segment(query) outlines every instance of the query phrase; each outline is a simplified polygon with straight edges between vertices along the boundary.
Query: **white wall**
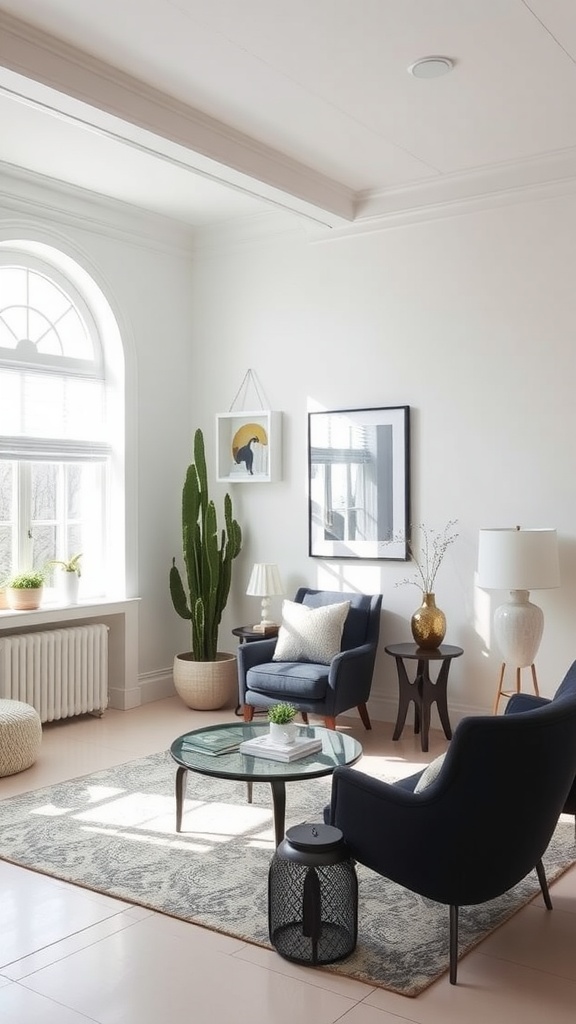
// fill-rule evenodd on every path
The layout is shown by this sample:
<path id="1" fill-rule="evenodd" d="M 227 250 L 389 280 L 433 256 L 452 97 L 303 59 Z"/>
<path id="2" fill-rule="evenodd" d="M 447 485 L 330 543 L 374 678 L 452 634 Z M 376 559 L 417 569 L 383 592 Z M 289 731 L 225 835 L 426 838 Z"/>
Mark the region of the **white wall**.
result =
<path id="1" fill-rule="evenodd" d="M 453 715 L 491 709 L 501 658 L 490 646 L 490 612 L 506 595 L 487 595 L 473 587 L 479 526 L 554 526 L 560 531 L 562 588 L 532 595 L 545 612 L 545 631 L 537 662 L 542 693 L 552 693 L 576 654 L 573 625 L 576 608 L 576 477 L 573 470 L 576 411 L 574 400 L 575 342 L 576 199 L 567 199 L 525 204 L 354 237 L 312 243 L 301 236 L 235 252 L 204 257 L 194 273 L 195 371 L 206 383 L 198 404 L 198 418 L 213 435 L 213 412 L 227 411 L 247 367 L 255 370 L 273 409 L 284 411 L 284 477 L 279 485 L 232 485 L 233 499 L 247 539 L 234 578 L 235 593 L 227 621 L 254 620 L 254 600 L 242 595 L 253 560 L 278 561 L 290 596 L 299 584 L 357 588 L 385 595 L 381 644 L 410 639 L 408 618 L 419 602 L 416 588 L 394 586 L 410 567 L 403 563 L 338 563 L 308 558 L 306 472 L 307 410 L 408 404 L 412 411 L 412 521 L 441 529 L 449 519 L 458 519 L 459 540 L 450 550 L 436 582 L 437 601 L 449 618 L 446 641 L 462 646 L 466 653 L 451 668 L 449 702 Z M 371 706 L 374 717 L 394 717 L 397 690 L 394 664 L 381 650 Z"/>
<path id="2" fill-rule="evenodd" d="M 228 411 L 248 367 L 255 371 L 272 408 L 283 412 L 284 470 L 281 483 L 229 487 L 246 540 L 234 568 L 232 593 L 221 631 L 220 648 L 234 650 L 230 627 L 258 619 L 258 601 L 243 594 L 254 560 L 278 561 L 290 596 L 300 584 L 383 593 L 385 609 L 371 710 L 374 717 L 394 718 L 397 687 L 393 662 L 382 652 L 385 643 L 410 639 L 408 619 L 420 600 L 417 589 L 394 585 L 410 569 L 405 563 L 323 561 L 307 557 L 307 411 L 312 408 L 336 409 L 408 404 L 412 411 L 412 520 L 439 529 L 451 518 L 458 519 L 459 540 L 449 551 L 436 583 L 437 602 L 448 615 L 447 641 L 464 647 L 465 656 L 452 665 L 448 700 L 454 722 L 462 713 L 491 709 L 499 665 L 499 654 L 490 648 L 489 605 L 502 597 L 474 591 L 478 527 L 490 525 L 556 526 L 561 540 L 562 588 L 532 595 L 546 613 L 545 633 L 537 662 L 542 691 L 551 694 L 576 654 L 573 623 L 576 606 L 576 480 L 573 451 L 576 434 L 574 327 L 575 315 L 576 198 L 530 203 L 354 237 L 312 242 L 303 232 L 222 253 L 197 252 L 192 263 L 189 241 L 160 223 L 81 203 L 75 193 L 20 186 L 3 180 L 0 228 L 36 229 L 41 240 L 62 247 L 92 271 L 116 311 L 129 350 L 129 574 L 140 600 L 139 672 L 145 699 L 164 691 L 175 651 L 188 649 L 188 629 L 172 610 L 166 579 L 172 555 L 180 555 L 180 491 L 196 425 L 205 429 L 209 458 L 215 447 L 215 413 Z M 218 506 L 226 487 L 212 484 Z"/>

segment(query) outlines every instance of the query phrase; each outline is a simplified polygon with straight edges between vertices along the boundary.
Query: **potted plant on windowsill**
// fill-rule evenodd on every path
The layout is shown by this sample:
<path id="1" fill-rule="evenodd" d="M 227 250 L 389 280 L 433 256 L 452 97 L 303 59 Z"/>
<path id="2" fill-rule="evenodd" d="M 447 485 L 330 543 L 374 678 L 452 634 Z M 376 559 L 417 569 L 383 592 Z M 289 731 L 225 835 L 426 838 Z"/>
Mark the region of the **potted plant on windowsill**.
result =
<path id="1" fill-rule="evenodd" d="M 230 699 L 237 685 L 236 655 L 218 652 L 218 628 L 230 591 L 232 562 L 240 552 L 242 539 L 240 526 L 233 517 L 230 494 L 226 493 L 224 499 L 224 527 L 219 538 L 215 505 L 209 498 L 203 433 L 199 428 L 194 435 L 194 462 L 188 466 L 182 494 L 182 536 L 186 589 L 174 558 L 169 577 L 170 592 L 176 613 L 191 623 L 191 651 L 175 656 L 173 674 L 176 691 L 189 707 L 200 710 L 216 709 L 225 705 Z"/>
<path id="2" fill-rule="evenodd" d="M 6 584 L 6 596 L 9 608 L 13 610 L 34 610 L 40 607 L 45 579 L 45 573 L 41 570 L 30 570 L 11 577 Z"/>
<path id="3" fill-rule="evenodd" d="M 78 600 L 79 580 L 81 576 L 81 572 L 80 561 L 83 553 L 79 553 L 66 560 L 53 559 L 47 564 L 57 566 L 61 569 L 59 584 L 59 589 L 66 604 L 76 604 Z"/>

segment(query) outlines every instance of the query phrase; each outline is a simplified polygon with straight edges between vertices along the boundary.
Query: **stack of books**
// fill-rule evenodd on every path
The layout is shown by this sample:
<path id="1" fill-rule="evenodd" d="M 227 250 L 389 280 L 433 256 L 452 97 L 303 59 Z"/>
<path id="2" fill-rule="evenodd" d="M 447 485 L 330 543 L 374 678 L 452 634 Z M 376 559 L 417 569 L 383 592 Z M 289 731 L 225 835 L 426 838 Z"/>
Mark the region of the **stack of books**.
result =
<path id="1" fill-rule="evenodd" d="M 285 762 L 289 762 L 303 758 L 322 749 L 322 740 L 313 737 L 305 736 L 297 737 L 293 743 L 287 744 L 277 744 L 272 742 L 268 733 L 255 738 L 243 741 L 239 748 L 240 753 Z"/>
<path id="2" fill-rule="evenodd" d="M 184 753 L 186 750 L 213 756 L 224 754 L 236 751 L 239 749 L 241 741 L 228 729 L 217 730 L 189 734 L 182 742 L 182 749 Z"/>

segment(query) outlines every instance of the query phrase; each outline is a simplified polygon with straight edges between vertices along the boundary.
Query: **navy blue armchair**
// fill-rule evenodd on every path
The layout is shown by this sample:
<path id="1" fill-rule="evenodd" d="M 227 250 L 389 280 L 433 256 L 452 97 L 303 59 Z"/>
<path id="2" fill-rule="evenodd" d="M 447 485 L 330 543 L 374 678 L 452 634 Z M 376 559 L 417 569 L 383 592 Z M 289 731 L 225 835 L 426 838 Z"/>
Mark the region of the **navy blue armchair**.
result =
<path id="1" fill-rule="evenodd" d="M 506 892 L 535 868 L 547 908 L 552 909 L 542 860 L 576 775 L 576 694 L 567 691 L 545 705 L 525 714 L 469 717 L 459 723 L 435 779 L 418 793 L 429 769 L 391 785 L 349 768 L 337 768 L 334 772 L 331 803 L 325 811 L 325 820 L 341 829 L 353 858 L 387 878 L 450 908 L 450 982 L 457 983 L 458 907 L 483 903 Z"/>
<path id="2" fill-rule="evenodd" d="M 350 607 L 344 624 L 340 651 L 329 665 L 303 661 L 272 661 L 277 639 L 269 639 L 242 645 L 238 648 L 239 701 L 245 721 L 251 721 L 256 708 L 266 708 L 278 702 L 288 701 L 298 708 L 307 723 L 309 712 L 321 716 L 327 728 L 336 729 L 336 716 L 356 706 L 366 730 L 371 728 L 367 705 L 372 683 L 374 665 L 379 636 L 382 595 L 367 595 L 300 588 L 293 600 L 313 608 L 349 601 Z"/>
<path id="3" fill-rule="evenodd" d="M 551 701 L 550 699 L 532 694 L 524 693 L 514 694 L 509 700 L 505 710 L 505 714 L 517 714 L 543 707 L 553 702 L 564 699 L 568 696 L 576 697 L 576 660 L 569 669 Z M 576 779 L 575 779 L 568 794 L 562 812 L 575 816 L 575 829 L 576 827 Z"/>

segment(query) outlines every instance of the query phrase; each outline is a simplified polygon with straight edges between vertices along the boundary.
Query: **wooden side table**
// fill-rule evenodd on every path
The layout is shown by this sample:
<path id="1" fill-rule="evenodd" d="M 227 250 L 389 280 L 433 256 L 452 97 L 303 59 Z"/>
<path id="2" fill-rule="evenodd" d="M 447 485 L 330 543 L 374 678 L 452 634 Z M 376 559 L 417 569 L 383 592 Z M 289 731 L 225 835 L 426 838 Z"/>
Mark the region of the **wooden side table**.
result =
<path id="1" fill-rule="evenodd" d="M 252 626 L 241 626 L 232 629 L 232 634 L 239 638 L 240 643 L 257 641 L 260 640 L 273 638 L 277 636 L 280 627 L 268 628 L 266 633 L 255 631 Z"/>
<path id="2" fill-rule="evenodd" d="M 428 751 L 431 705 L 436 702 L 439 716 L 446 738 L 451 739 L 452 735 L 447 706 L 447 686 L 449 670 L 452 659 L 463 655 L 463 648 L 444 644 L 433 650 L 421 648 L 411 642 L 385 646 L 385 652 L 395 658 L 397 667 L 399 688 L 399 705 L 393 740 L 400 738 L 405 722 L 410 701 L 414 702 L 414 734 L 420 733 L 422 751 Z M 417 661 L 415 680 L 410 681 L 404 661 Z M 440 662 L 440 667 L 435 683 L 430 677 L 429 668 L 430 662 Z"/>

